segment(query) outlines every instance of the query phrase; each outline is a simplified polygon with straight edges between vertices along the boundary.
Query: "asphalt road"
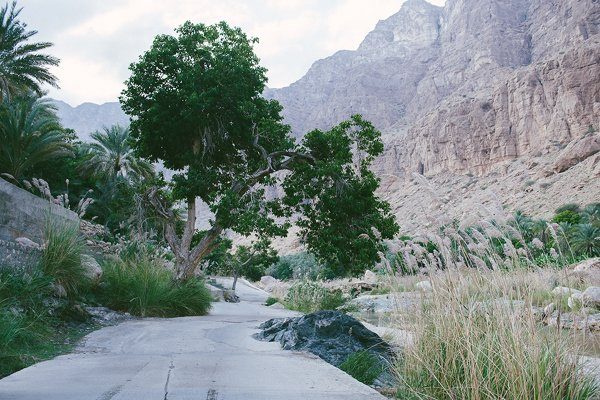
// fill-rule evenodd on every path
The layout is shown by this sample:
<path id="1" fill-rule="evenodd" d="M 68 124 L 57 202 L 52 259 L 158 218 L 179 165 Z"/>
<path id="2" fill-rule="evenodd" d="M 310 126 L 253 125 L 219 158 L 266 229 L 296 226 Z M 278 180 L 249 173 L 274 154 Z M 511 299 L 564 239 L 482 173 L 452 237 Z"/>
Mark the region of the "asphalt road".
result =
<path id="1" fill-rule="evenodd" d="M 216 302 L 209 316 L 169 319 L 146 319 L 129 321 L 94 332 L 87 336 L 76 352 L 34 365 L 0 380 L 0 400 L 226 400 L 354 400 L 385 399 L 379 393 L 355 380 L 343 372 L 312 355 L 281 350 L 278 343 L 259 342 L 251 337 L 260 323 L 270 318 L 294 315 L 289 311 L 267 307 L 262 304 L 267 297 L 266 293 L 239 281 L 237 290 L 243 302 L 236 304 Z"/>

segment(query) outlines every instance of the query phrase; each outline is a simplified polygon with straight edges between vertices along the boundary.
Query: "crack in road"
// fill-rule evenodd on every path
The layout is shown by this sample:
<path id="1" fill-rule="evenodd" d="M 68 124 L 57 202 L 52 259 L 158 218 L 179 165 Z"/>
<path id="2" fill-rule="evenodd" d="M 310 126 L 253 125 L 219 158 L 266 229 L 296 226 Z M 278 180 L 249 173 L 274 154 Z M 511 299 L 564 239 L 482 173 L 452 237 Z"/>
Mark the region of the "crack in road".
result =
<path id="1" fill-rule="evenodd" d="M 172 370 L 174 369 L 174 364 L 172 359 L 169 366 L 169 368 L 164 388 L 164 396 L 163 400 L 168 400 L 168 387 Z"/>

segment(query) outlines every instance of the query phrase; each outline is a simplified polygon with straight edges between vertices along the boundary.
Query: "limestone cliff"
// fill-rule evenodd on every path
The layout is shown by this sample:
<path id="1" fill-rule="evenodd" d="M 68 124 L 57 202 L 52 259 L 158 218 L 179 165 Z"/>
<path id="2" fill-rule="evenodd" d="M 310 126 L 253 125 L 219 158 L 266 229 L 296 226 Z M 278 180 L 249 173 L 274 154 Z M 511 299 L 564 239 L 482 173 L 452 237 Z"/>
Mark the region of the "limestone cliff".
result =
<path id="1" fill-rule="evenodd" d="M 498 182 L 507 178 L 503 203 L 511 203 L 510 198 L 517 195 L 521 184 L 511 184 L 509 170 L 519 170 L 518 165 L 536 160 L 535 176 L 547 178 L 558 171 L 550 165 L 566 146 L 600 130 L 600 2 L 596 0 L 448 0 L 442 9 L 422 0 L 407 0 L 398 13 L 380 22 L 355 51 L 341 51 L 328 58 L 316 62 L 302 79 L 286 88 L 268 91 L 267 95 L 283 103 L 285 117 L 298 137 L 313 128 L 327 128 L 355 113 L 361 113 L 385 133 L 386 150 L 374 167 L 383 179 L 382 195 L 392 200 L 402 223 L 407 202 L 399 201 L 415 173 L 436 182 L 442 190 L 452 190 L 450 175 L 487 177 L 498 175 Z M 600 200 L 600 175 L 595 162 L 569 178 L 590 182 L 582 188 L 573 190 L 567 184 L 561 200 Z M 537 211 L 546 212 L 560 204 L 546 202 Z M 566 179 L 564 175 L 551 178 L 557 182 Z M 526 201 L 537 204 L 534 193 Z M 515 200 L 513 207 L 528 208 Z M 584 156 L 568 168 L 588 159 Z"/>

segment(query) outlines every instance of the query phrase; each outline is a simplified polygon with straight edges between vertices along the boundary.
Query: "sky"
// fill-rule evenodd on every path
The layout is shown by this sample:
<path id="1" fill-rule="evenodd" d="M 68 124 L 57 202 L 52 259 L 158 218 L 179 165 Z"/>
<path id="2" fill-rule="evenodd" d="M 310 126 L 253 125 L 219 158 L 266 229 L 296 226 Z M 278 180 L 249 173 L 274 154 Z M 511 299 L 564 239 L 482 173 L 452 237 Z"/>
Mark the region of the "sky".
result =
<path id="1" fill-rule="evenodd" d="M 36 41 L 50 41 L 55 45 L 48 51 L 61 59 L 60 66 L 52 70 L 59 79 L 60 89 L 49 88 L 49 96 L 76 106 L 84 102 L 100 103 L 117 100 L 129 73 L 127 67 L 149 48 L 154 37 L 159 34 L 169 34 L 186 20 L 210 24 L 223 20 L 240 27 L 249 35 L 260 38 L 256 50 L 263 66 L 268 68 L 269 87 L 284 87 L 301 78 L 313 62 L 343 49 L 356 49 L 362 40 L 380 19 L 385 19 L 399 10 L 405 0 L 52 0 L 20 0 L 19 5 L 24 7 L 20 18 L 39 34 L 34 37 Z M 429 0 L 434 4 L 443 5 L 445 0 Z"/>

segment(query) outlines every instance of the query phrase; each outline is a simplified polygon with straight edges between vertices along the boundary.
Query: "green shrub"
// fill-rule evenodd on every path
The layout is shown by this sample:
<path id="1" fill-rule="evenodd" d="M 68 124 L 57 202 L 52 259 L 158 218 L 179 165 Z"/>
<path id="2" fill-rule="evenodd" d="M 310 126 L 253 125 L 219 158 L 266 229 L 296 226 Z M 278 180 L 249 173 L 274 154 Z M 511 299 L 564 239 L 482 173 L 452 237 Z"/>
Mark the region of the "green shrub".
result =
<path id="1" fill-rule="evenodd" d="M 77 295 L 84 288 L 89 284 L 89 279 L 86 277 L 85 270 L 81 262 L 81 256 L 84 250 L 84 243 L 82 238 L 79 233 L 79 227 L 75 224 L 64 224 L 53 221 L 47 223 L 45 230 L 45 248 L 43 249 L 40 261 L 40 267 L 44 274 L 53 278 L 55 283 L 61 285 L 65 290 L 69 296 Z"/>
<path id="2" fill-rule="evenodd" d="M 99 296 L 104 304 L 116 310 L 128 312 L 134 315 L 142 316 L 173 317 L 182 316 L 203 315 L 207 313 L 210 308 L 212 297 L 209 290 L 205 287 L 204 282 L 196 279 L 191 279 L 181 283 L 173 280 L 172 273 L 159 263 L 145 255 L 137 257 L 131 257 L 124 259 L 116 258 L 108 260 L 104 265 L 104 271 Z"/>
<path id="3" fill-rule="evenodd" d="M 89 326 L 83 327 L 63 321 L 57 316 L 70 306 L 67 301 L 59 302 L 50 299 L 52 295 L 52 278 L 45 276 L 37 269 L 32 268 L 24 269 L 16 269 L 0 268 L 0 378 L 40 361 L 51 358 L 70 349 L 70 344 L 76 341 L 89 330 Z"/>
<path id="4" fill-rule="evenodd" d="M 321 310 L 333 310 L 343 305 L 345 301 L 340 290 L 331 291 L 316 282 L 307 281 L 303 281 L 292 286 L 285 298 L 284 303 L 289 309 L 307 313 L 315 312 Z"/>
<path id="5" fill-rule="evenodd" d="M 270 297 L 265 301 L 265 305 L 268 306 L 270 306 L 279 302 L 278 298 Z"/>
<path id="6" fill-rule="evenodd" d="M 365 350 L 361 350 L 352 354 L 340 365 L 340 369 L 350 375 L 357 380 L 367 385 L 372 385 L 377 378 L 384 372 L 385 368 L 383 362 L 375 355 Z"/>
<path id="7" fill-rule="evenodd" d="M 318 262 L 312 254 L 305 252 L 300 252 L 300 253 L 283 256 L 280 257 L 278 262 L 269 267 L 266 273 L 280 280 L 303 279 L 315 280 L 319 278 L 323 278 L 326 279 L 336 277 L 330 271 Z"/>
<path id="8" fill-rule="evenodd" d="M 559 213 L 558 213 L 554 216 L 552 221 L 556 223 L 566 223 L 574 225 L 574 224 L 578 224 L 581 220 L 581 218 L 582 218 L 580 214 L 574 211 L 570 210 L 565 210 Z"/>

